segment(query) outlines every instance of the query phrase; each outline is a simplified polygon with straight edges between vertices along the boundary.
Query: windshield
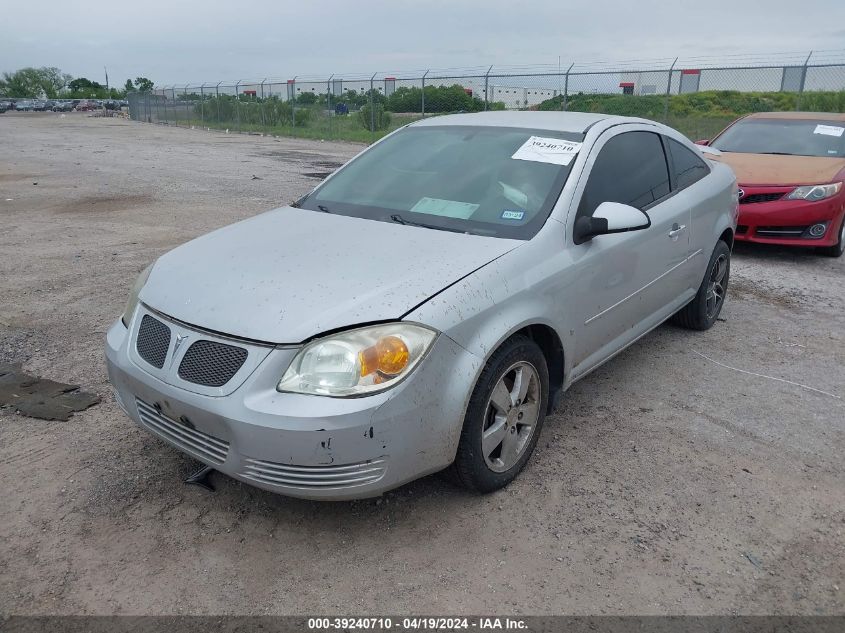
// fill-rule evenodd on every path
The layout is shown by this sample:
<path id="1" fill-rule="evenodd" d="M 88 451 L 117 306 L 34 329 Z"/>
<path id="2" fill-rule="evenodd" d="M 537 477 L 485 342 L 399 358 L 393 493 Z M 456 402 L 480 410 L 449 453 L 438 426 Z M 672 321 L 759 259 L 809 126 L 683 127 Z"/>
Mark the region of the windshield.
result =
<path id="1" fill-rule="evenodd" d="M 344 167 L 298 204 L 302 208 L 383 221 L 422 225 L 433 228 L 506 238 L 530 239 L 545 222 L 568 176 L 583 135 L 550 131 L 480 126 L 422 126 L 407 128 L 385 139 Z"/>
<path id="2" fill-rule="evenodd" d="M 738 122 L 729 128 L 713 141 L 712 146 L 720 151 L 765 154 L 780 154 L 823 157 L 845 157 L 845 122 L 803 119 L 773 119 L 746 119 Z"/>

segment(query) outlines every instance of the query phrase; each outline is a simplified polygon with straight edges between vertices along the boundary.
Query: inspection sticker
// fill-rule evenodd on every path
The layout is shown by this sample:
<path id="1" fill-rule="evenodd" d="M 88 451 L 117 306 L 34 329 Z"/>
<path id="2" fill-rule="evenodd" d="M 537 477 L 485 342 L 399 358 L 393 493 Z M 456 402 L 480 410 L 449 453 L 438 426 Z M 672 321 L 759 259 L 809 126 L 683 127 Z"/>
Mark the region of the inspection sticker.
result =
<path id="1" fill-rule="evenodd" d="M 511 220 L 521 220 L 524 218 L 525 212 L 521 210 L 515 210 L 507 209 L 502 211 L 501 217 L 502 219 Z"/>
<path id="2" fill-rule="evenodd" d="M 570 163 L 580 150 L 582 143 L 544 137 L 532 136 L 512 155 L 513 159 L 548 163 L 566 166 Z"/>
<path id="3" fill-rule="evenodd" d="M 819 124 L 815 127 L 814 134 L 819 134 L 837 137 L 841 137 L 845 131 L 845 127 L 832 126 Z"/>

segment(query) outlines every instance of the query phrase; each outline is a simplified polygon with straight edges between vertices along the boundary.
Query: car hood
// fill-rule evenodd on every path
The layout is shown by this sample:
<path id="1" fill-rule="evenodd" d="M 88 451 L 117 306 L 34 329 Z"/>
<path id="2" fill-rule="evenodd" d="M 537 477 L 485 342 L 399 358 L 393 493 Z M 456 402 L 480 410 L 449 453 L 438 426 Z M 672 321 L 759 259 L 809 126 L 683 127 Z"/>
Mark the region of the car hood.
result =
<path id="1" fill-rule="evenodd" d="M 710 156 L 711 159 L 725 163 L 733 169 L 740 185 L 770 185 L 774 186 L 812 184 L 820 184 L 832 181 L 841 170 L 845 169 L 845 158 L 771 155 L 765 154 L 723 152 L 718 156 Z"/>
<path id="2" fill-rule="evenodd" d="M 522 241 L 463 234 L 284 207 L 209 233 L 168 252 L 157 261 L 139 297 L 146 305 L 175 319 L 216 332 L 271 343 L 298 343 L 320 333 L 362 323 L 397 319 L 444 288 L 518 246 Z"/>

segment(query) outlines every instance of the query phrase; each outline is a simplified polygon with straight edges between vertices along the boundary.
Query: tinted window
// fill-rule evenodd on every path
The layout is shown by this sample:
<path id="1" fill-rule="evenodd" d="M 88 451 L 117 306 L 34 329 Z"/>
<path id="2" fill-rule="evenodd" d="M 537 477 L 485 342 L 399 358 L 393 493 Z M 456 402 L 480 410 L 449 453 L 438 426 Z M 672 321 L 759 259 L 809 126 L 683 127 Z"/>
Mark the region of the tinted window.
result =
<path id="1" fill-rule="evenodd" d="M 623 203 L 642 209 L 669 193 L 670 189 L 668 169 L 662 144 L 658 135 L 650 132 L 627 132 L 614 137 L 607 142 L 599 153 L 591 172 L 578 209 L 578 215 L 591 215 L 601 203 L 607 201 Z"/>
<path id="2" fill-rule="evenodd" d="M 826 157 L 838 157 L 845 156 L 845 122 L 826 120 L 761 118 L 741 120 L 730 127 L 714 140 L 711 145 L 719 151 L 766 154 L 781 154 Z"/>
<path id="3" fill-rule="evenodd" d="M 677 190 L 686 188 L 709 174 L 710 170 L 704 160 L 682 144 L 672 139 L 664 137 L 667 143 L 671 160 L 673 179 L 673 189 Z"/>
<path id="4" fill-rule="evenodd" d="M 423 224 L 431 228 L 518 239 L 530 239 L 545 222 L 564 185 L 573 163 L 562 165 L 542 160 L 518 159 L 512 156 L 533 136 L 563 141 L 581 142 L 584 135 L 551 131 L 485 126 L 422 126 L 407 128 L 375 145 L 335 174 L 299 204 L 302 208 L 381 221 Z"/>

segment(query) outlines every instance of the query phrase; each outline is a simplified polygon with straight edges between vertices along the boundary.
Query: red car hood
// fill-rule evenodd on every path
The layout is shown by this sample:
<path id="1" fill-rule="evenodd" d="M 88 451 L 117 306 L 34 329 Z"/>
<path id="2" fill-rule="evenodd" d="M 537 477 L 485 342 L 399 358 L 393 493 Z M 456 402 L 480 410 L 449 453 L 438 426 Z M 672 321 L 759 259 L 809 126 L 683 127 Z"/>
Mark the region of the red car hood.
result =
<path id="1" fill-rule="evenodd" d="M 760 185 L 777 186 L 831 183 L 841 171 L 845 170 L 845 158 L 793 156 L 723 152 L 718 156 L 709 156 L 709 158 L 729 165 L 735 173 L 738 183 L 742 185 Z"/>

